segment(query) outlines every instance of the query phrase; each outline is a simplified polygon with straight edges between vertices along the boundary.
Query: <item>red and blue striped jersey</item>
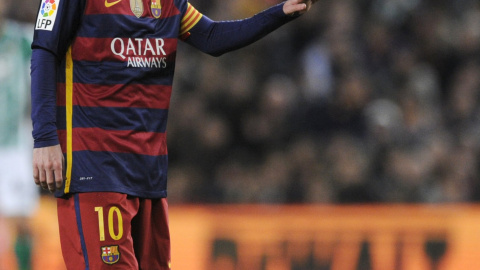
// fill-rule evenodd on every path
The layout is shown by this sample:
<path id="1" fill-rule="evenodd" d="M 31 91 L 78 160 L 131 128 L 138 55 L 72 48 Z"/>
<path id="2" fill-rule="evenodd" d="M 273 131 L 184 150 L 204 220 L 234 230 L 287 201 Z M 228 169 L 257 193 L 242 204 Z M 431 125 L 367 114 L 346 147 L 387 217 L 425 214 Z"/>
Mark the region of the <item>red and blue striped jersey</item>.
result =
<path id="1" fill-rule="evenodd" d="M 202 51 L 216 56 L 248 45 L 295 18 L 284 13 L 282 3 L 244 20 L 216 22 L 202 15 L 185 0 L 41 0 L 32 47 L 32 111 L 34 146 L 38 148 L 60 144 L 66 159 L 66 180 L 63 188 L 56 196 L 81 192 L 117 192 L 145 198 L 166 198 L 167 164 L 166 127 L 174 72 L 178 38 Z"/>
<path id="2" fill-rule="evenodd" d="M 32 48 L 40 48 L 56 55 L 59 60 L 57 68 L 56 111 L 56 122 L 58 137 L 66 159 L 66 178 L 64 189 L 55 195 L 60 196 L 66 193 L 108 191 L 118 192 L 146 198 L 166 197 L 167 163 L 166 128 L 174 72 L 178 38 L 184 36 L 203 16 L 185 0 L 42 0 L 39 11 Z"/>

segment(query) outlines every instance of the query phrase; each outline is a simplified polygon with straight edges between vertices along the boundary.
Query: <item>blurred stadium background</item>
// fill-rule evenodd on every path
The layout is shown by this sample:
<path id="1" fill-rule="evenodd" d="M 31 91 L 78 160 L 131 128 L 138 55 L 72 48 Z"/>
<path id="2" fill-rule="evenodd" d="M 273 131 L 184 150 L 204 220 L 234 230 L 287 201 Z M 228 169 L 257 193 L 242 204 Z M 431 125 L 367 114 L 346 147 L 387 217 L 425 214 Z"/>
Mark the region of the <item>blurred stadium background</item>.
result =
<path id="1" fill-rule="evenodd" d="M 170 167 L 169 194 L 173 248 L 173 269 L 182 270 L 208 269 L 379 270 L 415 270 L 480 269 L 480 211 L 476 205 L 480 198 L 480 2 L 476 0 L 320 0 L 309 13 L 247 48 L 216 58 L 201 54 L 185 44 L 180 43 L 168 130 Z M 50 195 L 42 194 L 36 214 L 32 217 L 34 246 L 33 269 L 63 269 L 56 228 L 55 204 Z M 246 18 L 279 1 L 275 0 L 189 0 L 198 10 L 215 20 Z M 34 26 L 38 0 L 0 0 L 8 5 L 4 16 Z M 0 236 L 0 256 L 3 247 L 5 267 L 15 267 L 13 251 L 9 250 L 15 230 Z"/>

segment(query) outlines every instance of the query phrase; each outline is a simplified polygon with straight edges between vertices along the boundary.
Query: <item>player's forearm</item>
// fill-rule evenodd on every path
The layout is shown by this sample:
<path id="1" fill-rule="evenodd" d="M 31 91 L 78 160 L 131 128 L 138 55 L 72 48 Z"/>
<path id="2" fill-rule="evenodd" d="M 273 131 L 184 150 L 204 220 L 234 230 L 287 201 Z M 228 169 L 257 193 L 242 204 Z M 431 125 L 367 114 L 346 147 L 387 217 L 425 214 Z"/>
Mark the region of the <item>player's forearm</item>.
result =
<path id="1" fill-rule="evenodd" d="M 31 100 L 32 110 L 31 114 L 33 126 L 33 130 L 32 135 L 34 139 L 34 146 L 35 148 L 55 145 L 59 143 L 57 132 L 56 123 L 56 56 L 47 50 L 39 49 L 33 49 L 32 53 L 31 68 Z"/>
<path id="2" fill-rule="evenodd" d="M 216 56 L 244 47 L 260 39 L 281 26 L 295 18 L 291 16 L 286 15 L 283 10 L 283 4 L 279 4 L 252 17 L 244 20 L 215 22 L 204 16 L 190 31 L 191 35 L 186 42 L 206 53 Z"/>

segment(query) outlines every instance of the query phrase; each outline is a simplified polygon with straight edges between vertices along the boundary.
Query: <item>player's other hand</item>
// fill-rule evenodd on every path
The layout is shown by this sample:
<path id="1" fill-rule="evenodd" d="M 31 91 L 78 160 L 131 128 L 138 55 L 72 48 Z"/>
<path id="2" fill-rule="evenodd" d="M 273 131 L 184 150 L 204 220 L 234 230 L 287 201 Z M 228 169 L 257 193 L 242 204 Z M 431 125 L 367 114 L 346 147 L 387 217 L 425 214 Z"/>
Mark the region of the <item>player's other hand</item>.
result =
<path id="1" fill-rule="evenodd" d="M 300 15 L 308 11 L 314 3 L 318 1 L 319 0 L 288 0 L 284 3 L 283 10 L 286 15 Z"/>
<path id="2" fill-rule="evenodd" d="M 64 172 L 65 165 L 64 164 L 64 157 L 60 145 L 55 145 L 55 146 L 36 148 L 33 151 L 33 176 L 35 183 L 40 186 L 44 189 L 53 192 L 57 189 L 62 188 L 65 173 Z"/>

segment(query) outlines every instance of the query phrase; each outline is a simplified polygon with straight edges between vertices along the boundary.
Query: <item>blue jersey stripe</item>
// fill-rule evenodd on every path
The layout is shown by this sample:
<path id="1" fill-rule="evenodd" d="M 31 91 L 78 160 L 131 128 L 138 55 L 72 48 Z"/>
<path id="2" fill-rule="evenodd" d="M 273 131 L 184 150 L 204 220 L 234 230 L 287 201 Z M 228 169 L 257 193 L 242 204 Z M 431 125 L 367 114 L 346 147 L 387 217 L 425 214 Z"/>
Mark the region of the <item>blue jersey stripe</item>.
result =
<path id="1" fill-rule="evenodd" d="M 64 106 L 57 106 L 56 115 L 56 123 L 57 129 L 62 130 L 66 130 L 66 107 Z"/>
<path id="2" fill-rule="evenodd" d="M 163 133 L 166 131 L 168 112 L 166 109 L 129 108 L 109 107 L 87 107 L 73 106 L 73 128 L 86 128 L 95 127 L 110 130 L 130 130 Z M 66 130 L 66 120 L 65 107 L 59 106 L 57 108 L 57 128 L 61 130 Z"/>
<path id="3" fill-rule="evenodd" d="M 180 15 L 162 19 L 146 18 L 139 19 L 134 16 L 115 14 L 97 14 L 93 15 L 85 15 L 83 18 L 83 27 L 79 27 L 78 36 L 83 37 L 111 38 L 118 37 L 143 38 L 148 37 L 155 37 L 161 28 L 162 38 L 177 38 L 179 34 L 179 22 L 181 19 Z M 104 25 L 107 24 L 109 26 L 92 28 L 91 25 Z M 95 28 L 95 32 L 91 30 Z"/>
<path id="4" fill-rule="evenodd" d="M 153 198 L 166 197 L 168 156 L 152 156 L 121 153 L 84 151 L 75 151 L 73 155 L 74 164 L 72 174 L 72 184 L 70 188 L 71 192 L 84 192 L 107 191 L 118 192 L 146 198 Z"/>
<path id="5" fill-rule="evenodd" d="M 99 63 L 83 61 L 74 61 L 75 70 L 74 70 L 73 79 L 75 83 L 96 84 L 102 85 L 115 84 L 133 84 L 156 85 L 172 85 L 175 66 L 174 62 L 167 62 L 167 68 L 153 68 L 143 67 L 127 68 L 127 63 L 123 62 L 105 62 Z"/>
<path id="6" fill-rule="evenodd" d="M 66 62 L 64 58 L 60 63 L 58 67 L 57 66 L 56 78 L 56 82 L 59 83 L 65 83 L 66 81 L 66 76 L 65 72 L 66 68 Z"/>

